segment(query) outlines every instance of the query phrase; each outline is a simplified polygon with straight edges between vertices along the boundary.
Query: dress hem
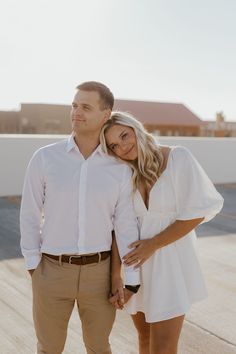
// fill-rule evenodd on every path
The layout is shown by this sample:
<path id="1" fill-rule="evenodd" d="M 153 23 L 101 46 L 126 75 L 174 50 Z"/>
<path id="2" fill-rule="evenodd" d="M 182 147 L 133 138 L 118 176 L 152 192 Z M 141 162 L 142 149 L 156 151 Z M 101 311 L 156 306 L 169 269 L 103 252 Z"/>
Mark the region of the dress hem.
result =
<path id="1" fill-rule="evenodd" d="M 205 297 L 200 298 L 196 300 L 196 299 L 191 303 L 188 306 L 184 307 L 178 308 L 174 311 L 168 313 L 166 312 L 161 314 L 157 314 L 157 316 L 153 317 L 146 315 L 144 310 L 140 308 L 135 311 L 130 309 L 130 310 L 126 308 L 126 312 L 127 311 L 129 315 L 135 315 L 139 312 L 140 312 L 144 313 L 145 317 L 147 323 L 151 323 L 160 322 L 166 320 L 167 320 L 181 316 L 186 314 L 190 309 L 193 304 L 197 302 L 203 301 L 208 296 L 203 296 Z"/>

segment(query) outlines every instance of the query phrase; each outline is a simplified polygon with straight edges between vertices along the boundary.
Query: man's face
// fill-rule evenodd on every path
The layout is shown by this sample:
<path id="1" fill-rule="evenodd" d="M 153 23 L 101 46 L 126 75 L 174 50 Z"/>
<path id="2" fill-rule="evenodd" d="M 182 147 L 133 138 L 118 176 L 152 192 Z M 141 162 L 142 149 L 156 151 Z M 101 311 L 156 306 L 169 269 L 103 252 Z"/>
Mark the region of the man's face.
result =
<path id="1" fill-rule="evenodd" d="M 102 127 L 109 117 L 111 113 L 110 109 L 104 109 L 101 102 L 100 97 L 98 92 L 94 91 L 88 91 L 78 90 L 76 93 L 72 103 L 71 114 L 70 113 L 72 123 L 72 127 L 73 131 L 80 133 L 99 133 Z"/>

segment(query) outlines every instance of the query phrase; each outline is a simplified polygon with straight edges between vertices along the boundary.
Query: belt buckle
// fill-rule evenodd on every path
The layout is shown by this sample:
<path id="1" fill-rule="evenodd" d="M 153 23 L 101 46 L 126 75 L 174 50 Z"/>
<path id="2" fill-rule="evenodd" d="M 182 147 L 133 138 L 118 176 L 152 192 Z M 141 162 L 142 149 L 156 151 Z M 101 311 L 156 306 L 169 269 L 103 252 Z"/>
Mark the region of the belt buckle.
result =
<path id="1" fill-rule="evenodd" d="M 71 255 L 73 256 L 69 256 L 69 262 L 67 263 L 72 264 L 71 261 L 72 263 L 72 258 L 81 258 L 81 255 Z"/>

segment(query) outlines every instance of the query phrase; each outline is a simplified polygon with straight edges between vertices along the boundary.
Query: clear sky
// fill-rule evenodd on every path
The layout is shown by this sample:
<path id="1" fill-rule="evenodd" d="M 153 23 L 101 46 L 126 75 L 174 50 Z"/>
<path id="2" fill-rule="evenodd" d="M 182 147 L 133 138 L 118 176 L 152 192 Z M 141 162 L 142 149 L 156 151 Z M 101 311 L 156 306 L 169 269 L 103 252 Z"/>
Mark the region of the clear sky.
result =
<path id="1" fill-rule="evenodd" d="M 236 0 L 81 0 L 9 0 L 0 2 L 0 109 L 17 109 L 21 102 L 71 104 L 75 86 L 83 81 L 92 80 L 101 81 L 110 87 L 116 98 L 133 99 L 167 102 L 182 102 L 203 119 L 214 119 L 216 111 L 223 111 L 227 120 L 236 120 Z"/>

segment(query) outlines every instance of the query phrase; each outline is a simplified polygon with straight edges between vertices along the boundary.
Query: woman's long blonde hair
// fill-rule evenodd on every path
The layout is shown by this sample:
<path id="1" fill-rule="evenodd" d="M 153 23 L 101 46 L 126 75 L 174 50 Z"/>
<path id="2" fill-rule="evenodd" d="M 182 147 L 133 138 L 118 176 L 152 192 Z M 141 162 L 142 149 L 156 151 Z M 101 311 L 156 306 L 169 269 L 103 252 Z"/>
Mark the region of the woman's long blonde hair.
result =
<path id="1" fill-rule="evenodd" d="M 133 187 L 134 191 L 137 189 L 141 181 L 143 181 L 149 189 L 156 181 L 160 177 L 163 165 L 164 160 L 163 155 L 160 148 L 152 135 L 146 131 L 142 123 L 126 112 L 114 111 L 111 115 L 110 119 L 106 122 L 102 129 L 100 136 L 100 142 L 102 146 L 104 152 L 113 155 L 117 157 L 107 146 L 105 137 L 105 133 L 114 125 L 121 125 L 130 127 L 134 130 L 137 141 L 137 145 L 138 155 L 137 160 L 133 161 L 126 161 L 129 165 L 133 171 L 132 179 L 133 183 Z"/>

